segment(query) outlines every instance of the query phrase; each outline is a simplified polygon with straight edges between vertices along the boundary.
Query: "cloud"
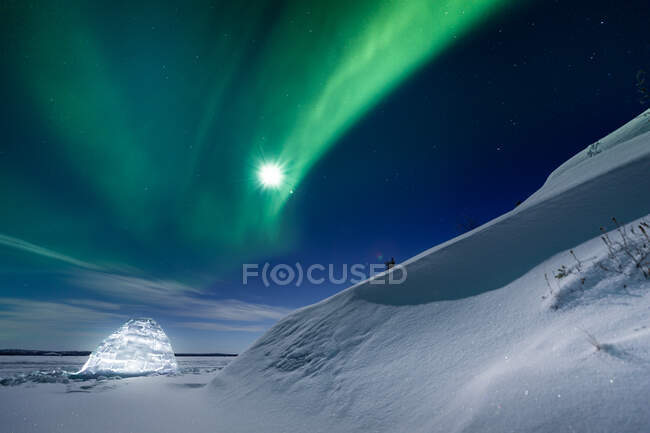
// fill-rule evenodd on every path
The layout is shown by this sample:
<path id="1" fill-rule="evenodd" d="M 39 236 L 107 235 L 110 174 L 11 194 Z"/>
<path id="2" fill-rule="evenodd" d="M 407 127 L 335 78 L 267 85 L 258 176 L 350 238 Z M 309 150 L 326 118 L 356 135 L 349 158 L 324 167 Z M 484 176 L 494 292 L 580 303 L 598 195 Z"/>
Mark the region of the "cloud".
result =
<path id="1" fill-rule="evenodd" d="M 88 328 L 94 329 L 109 322 L 122 321 L 131 316 L 121 312 L 145 312 L 151 315 L 196 319 L 178 322 L 178 326 L 191 329 L 220 331 L 261 332 L 267 329 L 270 323 L 283 317 L 292 310 L 286 308 L 242 301 L 234 299 L 216 300 L 203 290 L 172 279 L 162 279 L 143 276 L 137 269 L 121 266 L 102 266 L 75 258 L 23 240 L 0 234 L 0 244 L 72 265 L 73 268 L 64 272 L 69 283 L 99 295 L 100 299 L 69 299 L 64 301 L 50 302 L 11 298 L 0 298 L 0 304 L 5 311 L 0 311 L 0 336 L 14 336 L 20 333 L 31 332 L 36 335 L 44 330 L 50 334 L 78 335 Z M 228 323 L 218 322 L 258 322 L 254 324 Z"/>
<path id="2" fill-rule="evenodd" d="M 61 337 L 91 337 L 94 342 L 101 334 L 89 331 L 110 323 L 114 325 L 126 320 L 128 316 L 112 311 L 99 311 L 95 309 L 82 306 L 71 305 L 62 302 L 38 301 L 14 298 L 0 298 L 0 339 L 6 344 L 12 343 L 22 346 L 28 341 L 30 345 L 45 347 L 51 345 L 55 336 L 58 345 Z"/>
<path id="3" fill-rule="evenodd" d="M 170 296 L 175 296 L 179 294 L 204 294 L 201 290 L 174 280 L 149 278 L 133 275 L 139 273 L 137 269 L 127 267 L 122 265 L 118 266 L 102 266 L 75 258 L 23 240 L 2 234 L 0 234 L 0 244 L 72 265 L 79 269 L 72 272 L 74 281 L 78 285 L 90 288 L 124 298 L 138 300 L 169 301 Z"/>
<path id="4" fill-rule="evenodd" d="M 232 299 L 222 300 L 213 300 L 209 301 L 193 299 L 186 299 L 184 304 L 185 308 L 177 313 L 180 315 L 208 319 L 212 319 L 236 321 L 248 321 L 277 320 L 288 314 L 291 310 L 281 307 L 277 307 L 261 304 L 249 303 Z"/>
<path id="5" fill-rule="evenodd" d="M 243 325 L 239 326 L 235 325 L 227 325 L 218 323 L 210 322 L 178 322 L 176 326 L 193 329 L 199 330 L 222 331 L 254 332 L 261 332 L 265 331 L 269 328 L 265 326 L 255 325 Z"/>
<path id="6" fill-rule="evenodd" d="M 23 321 L 38 322 L 40 326 L 50 323 L 59 326 L 69 324 L 75 327 L 81 327 L 88 323 L 95 323 L 108 318 L 113 319 L 117 318 L 122 319 L 127 317 L 123 314 L 113 312 L 101 311 L 91 308 L 66 304 L 61 302 L 43 301 L 38 301 L 15 298 L 0 298 L 0 305 L 4 306 L 0 313 L 0 320 L 11 320 Z"/>
<path id="7" fill-rule="evenodd" d="M 68 304 L 84 306 L 93 308 L 97 309 L 110 310 L 117 310 L 121 308 L 120 304 L 116 304 L 107 302 L 93 300 L 75 299 L 69 299 L 65 301 Z"/>
<path id="8" fill-rule="evenodd" d="M 86 262 L 72 257 L 20 239 L 1 234 L 0 235 L 0 245 L 3 245 L 14 248 L 45 257 L 64 262 L 82 268 L 94 270 L 100 270 L 103 268 L 92 263 Z"/>
<path id="9" fill-rule="evenodd" d="M 73 274 L 70 281 L 75 285 L 101 293 L 106 296 L 127 300 L 131 302 L 144 303 L 150 308 L 156 308 L 170 315 L 216 320 L 241 321 L 254 321 L 277 320 L 283 317 L 292 310 L 286 308 L 246 302 L 234 299 L 216 300 L 208 297 L 203 291 L 172 280 L 158 280 L 104 272 L 81 271 Z"/>
<path id="10" fill-rule="evenodd" d="M 174 280 L 147 278 L 119 273 L 114 273 L 106 271 L 81 271 L 72 273 L 71 281 L 76 285 L 121 298 L 135 300 L 144 300 L 158 302 L 169 303 L 179 295 L 197 295 L 205 293 L 201 290 Z"/>

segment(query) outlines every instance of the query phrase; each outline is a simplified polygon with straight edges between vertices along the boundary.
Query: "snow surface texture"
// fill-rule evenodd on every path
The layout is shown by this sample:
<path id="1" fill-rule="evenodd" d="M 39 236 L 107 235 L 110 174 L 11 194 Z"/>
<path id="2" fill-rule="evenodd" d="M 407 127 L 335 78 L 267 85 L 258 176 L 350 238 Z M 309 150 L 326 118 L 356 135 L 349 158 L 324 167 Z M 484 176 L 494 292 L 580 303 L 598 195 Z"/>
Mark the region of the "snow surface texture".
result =
<path id="1" fill-rule="evenodd" d="M 105 375 L 109 374 L 118 375 L 141 375 L 153 373 L 175 373 L 177 369 L 177 362 L 170 341 L 162 329 L 155 320 L 147 318 L 141 319 L 132 319 L 127 322 L 118 330 L 105 339 L 91 355 L 80 371 L 80 375 Z"/>
<path id="2" fill-rule="evenodd" d="M 0 388 L 0 419 L 6 431 L 21 432 L 173 432 L 368 433 L 541 432 L 638 433 L 650 431 L 650 283 L 619 247 L 623 240 L 611 217 L 628 230 L 650 220 L 650 136 L 648 111 L 603 140 L 602 152 L 582 152 L 554 172 L 542 188 L 517 208 L 481 227 L 407 260 L 408 280 L 399 287 L 361 283 L 319 303 L 294 312 L 282 320 L 202 388 L 200 383 L 181 383 L 177 376 L 122 380 L 114 390 L 61 394 L 59 384 Z M 607 227 L 614 254 L 601 238 L 600 227 Z M 636 247 L 643 248 L 643 240 L 630 236 Z"/>

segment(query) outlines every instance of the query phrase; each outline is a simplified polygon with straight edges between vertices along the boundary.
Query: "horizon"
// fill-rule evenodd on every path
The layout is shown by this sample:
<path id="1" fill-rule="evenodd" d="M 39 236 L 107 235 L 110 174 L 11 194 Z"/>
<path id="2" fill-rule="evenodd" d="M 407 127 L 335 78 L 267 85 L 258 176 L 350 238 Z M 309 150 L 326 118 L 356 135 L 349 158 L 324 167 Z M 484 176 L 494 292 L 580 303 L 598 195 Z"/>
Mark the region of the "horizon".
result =
<path id="1" fill-rule="evenodd" d="M 57 354 L 51 356 L 84 356 L 89 355 L 96 349 L 90 350 L 76 350 L 72 351 L 66 350 L 41 350 L 31 349 L 9 348 L 0 348 L 0 355 L 5 356 L 22 356 L 26 352 L 38 352 L 38 354 L 30 356 L 46 356 L 45 353 L 52 353 Z M 221 356 L 228 357 L 239 356 L 235 353 L 207 352 L 186 353 L 180 352 L 174 352 L 175 356 L 183 357 L 194 356 Z M 87 355 L 68 355 L 71 353 L 83 353 Z M 19 354 L 7 353 L 5 352 L 22 352 Z"/>

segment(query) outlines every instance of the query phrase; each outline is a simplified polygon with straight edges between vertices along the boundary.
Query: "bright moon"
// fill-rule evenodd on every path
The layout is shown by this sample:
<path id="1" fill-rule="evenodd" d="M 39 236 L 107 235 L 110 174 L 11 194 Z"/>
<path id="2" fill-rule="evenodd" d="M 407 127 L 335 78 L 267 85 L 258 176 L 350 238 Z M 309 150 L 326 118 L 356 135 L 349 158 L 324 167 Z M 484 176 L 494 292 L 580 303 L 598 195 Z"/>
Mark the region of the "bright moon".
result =
<path id="1" fill-rule="evenodd" d="M 284 176 L 281 167 L 276 164 L 272 163 L 266 163 L 259 168 L 258 175 L 259 180 L 263 187 L 268 188 L 275 188 L 279 187 L 283 180 Z"/>

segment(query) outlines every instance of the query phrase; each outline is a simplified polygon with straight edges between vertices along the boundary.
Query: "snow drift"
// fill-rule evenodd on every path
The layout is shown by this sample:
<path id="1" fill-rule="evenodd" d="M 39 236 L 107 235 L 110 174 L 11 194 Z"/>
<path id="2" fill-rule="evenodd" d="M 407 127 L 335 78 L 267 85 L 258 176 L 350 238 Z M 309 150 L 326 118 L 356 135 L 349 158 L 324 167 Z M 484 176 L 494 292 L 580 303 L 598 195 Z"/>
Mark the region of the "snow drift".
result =
<path id="1" fill-rule="evenodd" d="M 90 356 L 78 374 L 83 375 L 141 375 L 153 373 L 173 373 L 177 371 L 177 364 L 171 344 L 167 336 L 155 320 L 148 318 L 130 319 L 119 329 L 104 340 Z"/>
<path id="2" fill-rule="evenodd" d="M 599 236 L 601 226 L 613 227 L 612 216 L 623 225 L 650 214 L 650 109 L 615 132 L 593 144 L 553 172 L 540 190 L 512 211 L 472 231 L 422 253 L 404 263 L 409 279 L 399 286 L 360 283 L 328 299 L 288 315 L 218 375 L 206 392 L 219 415 L 216 425 L 235 433 L 262 430 L 269 432 L 341 432 L 572 431 L 595 432 L 649 431 L 650 419 L 646 401 L 650 395 L 650 283 L 640 274 L 604 271 L 610 252 Z M 576 263 L 574 255 L 583 265 L 566 279 L 558 278 L 555 270 Z M 619 243 L 620 232 L 614 231 L 609 237 Z"/>

